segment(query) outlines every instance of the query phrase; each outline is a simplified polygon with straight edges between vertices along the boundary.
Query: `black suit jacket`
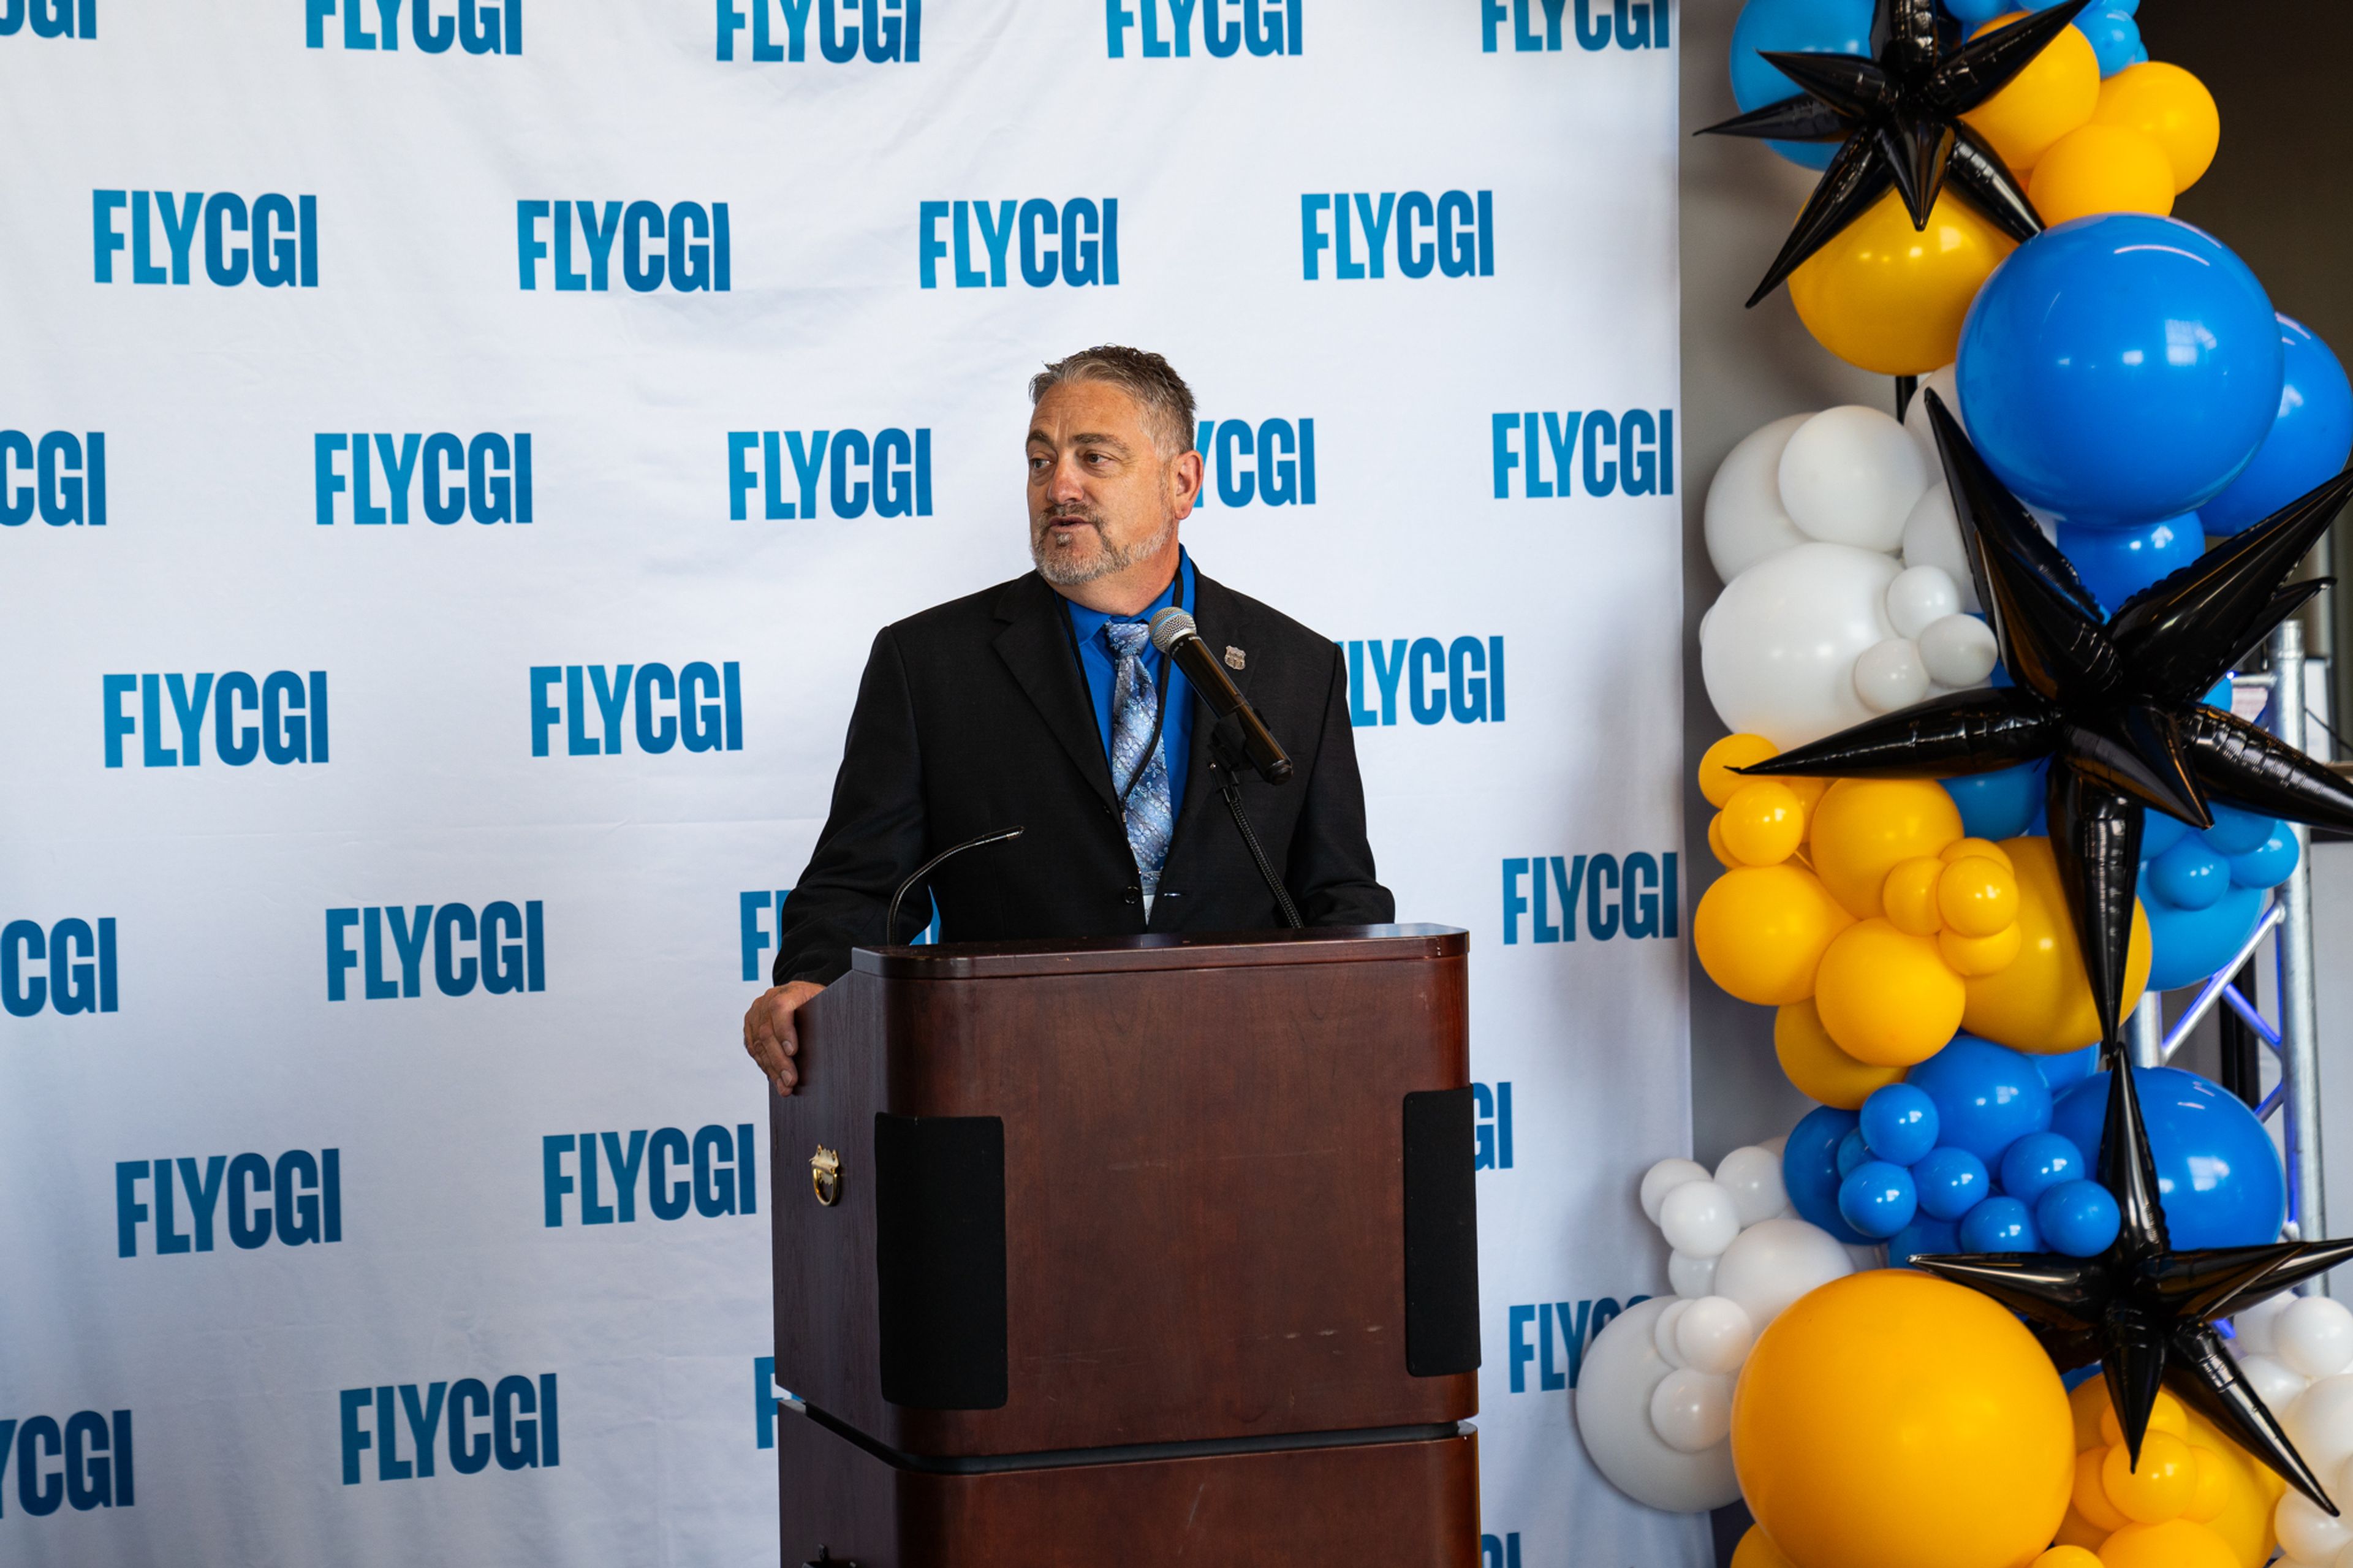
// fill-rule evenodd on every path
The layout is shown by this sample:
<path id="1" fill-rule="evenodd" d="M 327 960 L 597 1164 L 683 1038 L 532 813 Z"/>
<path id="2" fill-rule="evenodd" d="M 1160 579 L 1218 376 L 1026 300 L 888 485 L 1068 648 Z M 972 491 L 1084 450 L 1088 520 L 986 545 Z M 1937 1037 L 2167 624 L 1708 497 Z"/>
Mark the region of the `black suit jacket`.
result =
<path id="1" fill-rule="evenodd" d="M 1226 809 L 1209 761 L 1210 715 L 1196 714 L 1187 782 L 1148 925 L 1103 746 L 1060 596 L 1034 573 L 895 623 L 878 634 L 861 683 L 828 819 L 808 866 L 783 906 L 774 980 L 830 982 L 848 970 L 851 947 L 911 940 L 930 918 L 920 890 L 910 894 L 895 933 L 884 933 L 885 907 L 898 884 L 933 854 L 968 837 L 1019 824 L 1024 837 L 976 848 L 945 863 L 930 879 L 946 941 L 1099 937 L 1151 931 L 1264 930 L 1283 922 Z M 1281 787 L 1243 773 L 1242 802 L 1265 850 L 1309 925 L 1385 924 L 1395 918 L 1392 894 L 1376 880 L 1347 710 L 1347 676 L 1339 648 L 1306 627 L 1197 572 L 1196 622 L 1212 650 L 1241 649 L 1246 662 L 1233 678 L 1291 753 L 1297 772 Z"/>

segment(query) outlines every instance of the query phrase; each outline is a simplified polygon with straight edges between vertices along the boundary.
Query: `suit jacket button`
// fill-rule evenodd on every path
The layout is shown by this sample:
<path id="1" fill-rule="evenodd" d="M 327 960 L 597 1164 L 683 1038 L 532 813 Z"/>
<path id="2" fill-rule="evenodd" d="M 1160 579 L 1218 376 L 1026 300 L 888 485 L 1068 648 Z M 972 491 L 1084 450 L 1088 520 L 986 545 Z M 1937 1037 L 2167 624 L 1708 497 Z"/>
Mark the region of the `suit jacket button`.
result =
<path id="1" fill-rule="evenodd" d="M 1141 902 L 1141 889 L 1139 885 L 1130 884 L 1124 890 L 1124 901 L 1131 906 Z"/>

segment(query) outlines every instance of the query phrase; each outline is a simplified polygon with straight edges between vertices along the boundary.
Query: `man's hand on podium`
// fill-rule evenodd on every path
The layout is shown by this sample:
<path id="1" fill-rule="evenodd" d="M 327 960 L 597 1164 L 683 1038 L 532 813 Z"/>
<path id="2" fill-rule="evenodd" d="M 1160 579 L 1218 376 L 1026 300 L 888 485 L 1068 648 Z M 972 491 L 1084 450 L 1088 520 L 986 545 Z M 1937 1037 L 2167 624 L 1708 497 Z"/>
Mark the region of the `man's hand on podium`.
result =
<path id="1" fill-rule="evenodd" d="M 804 980 L 769 988 L 746 1012 L 744 1027 L 744 1044 L 748 1054 L 771 1081 L 777 1094 L 789 1096 L 799 1079 L 797 1067 L 797 1039 L 794 1013 L 822 992 L 824 986 Z"/>

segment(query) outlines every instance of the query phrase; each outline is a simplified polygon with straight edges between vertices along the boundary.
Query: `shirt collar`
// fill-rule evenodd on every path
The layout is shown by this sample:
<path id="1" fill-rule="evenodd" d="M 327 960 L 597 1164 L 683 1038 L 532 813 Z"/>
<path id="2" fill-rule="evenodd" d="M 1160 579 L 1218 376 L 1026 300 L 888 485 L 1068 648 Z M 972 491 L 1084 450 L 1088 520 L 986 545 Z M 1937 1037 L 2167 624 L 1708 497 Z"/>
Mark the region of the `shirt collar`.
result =
<path id="1" fill-rule="evenodd" d="M 1062 601 L 1076 639 L 1082 646 L 1097 637 L 1103 626 L 1113 621 L 1146 621 L 1162 608 L 1188 602 L 1190 598 L 1191 565 L 1188 555 L 1180 545 L 1179 565 L 1167 588 L 1139 614 L 1132 616 L 1120 616 L 1084 606 L 1066 597 Z"/>

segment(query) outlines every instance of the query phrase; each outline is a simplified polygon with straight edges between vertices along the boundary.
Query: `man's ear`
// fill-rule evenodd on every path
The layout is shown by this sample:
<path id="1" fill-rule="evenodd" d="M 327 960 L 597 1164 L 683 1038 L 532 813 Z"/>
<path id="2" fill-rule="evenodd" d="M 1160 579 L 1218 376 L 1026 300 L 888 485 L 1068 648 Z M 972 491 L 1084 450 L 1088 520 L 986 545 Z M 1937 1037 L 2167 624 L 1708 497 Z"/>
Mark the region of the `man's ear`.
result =
<path id="1" fill-rule="evenodd" d="M 1201 489 L 1205 474 L 1205 464 L 1201 454 L 1197 449 L 1182 453 L 1169 467 L 1174 514 L 1180 521 L 1190 514 Z"/>

